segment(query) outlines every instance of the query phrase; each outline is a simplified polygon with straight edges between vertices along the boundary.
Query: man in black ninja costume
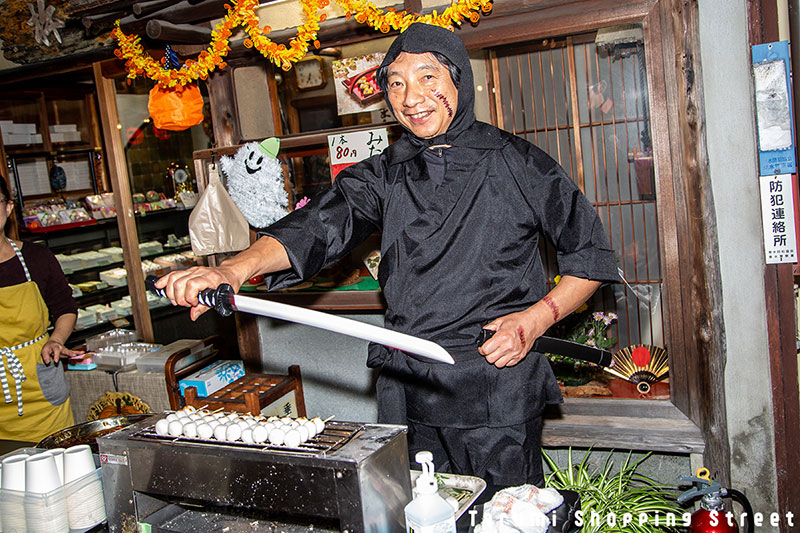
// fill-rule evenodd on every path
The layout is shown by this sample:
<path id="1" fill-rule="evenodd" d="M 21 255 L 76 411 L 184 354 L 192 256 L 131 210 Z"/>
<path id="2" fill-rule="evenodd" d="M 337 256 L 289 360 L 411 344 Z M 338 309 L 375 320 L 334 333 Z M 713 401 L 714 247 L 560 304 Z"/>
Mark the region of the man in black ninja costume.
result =
<path id="1" fill-rule="evenodd" d="M 265 273 L 268 289 L 292 286 L 334 263 L 376 230 L 382 231 L 379 279 L 386 302 L 385 327 L 437 342 L 455 358 L 455 365 L 437 363 L 379 345 L 370 345 L 367 365 L 380 370 L 377 387 L 379 423 L 408 424 L 409 457 L 423 449 L 432 451 L 438 471 L 477 476 L 496 487 L 543 482 L 540 443 L 544 405 L 563 401 L 552 371 L 543 353 L 529 352 L 535 339 L 590 297 L 602 281 L 617 281 L 617 266 L 596 211 L 555 161 L 530 143 L 475 119 L 472 71 L 466 49 L 453 31 L 418 23 L 412 25 L 392 43 L 376 76 L 397 119 L 407 131 L 381 154 L 341 171 L 330 191 L 275 223 L 248 249 L 215 269 L 196 268 L 170 274 L 159 282 L 174 303 L 193 307 L 192 318 L 207 310 L 196 301 L 199 290 L 228 282 L 237 290 L 246 279 Z M 557 251 L 561 280 L 549 293 L 538 247 L 540 234 L 550 240 Z M 476 341 L 484 327 L 495 334 L 479 347 Z"/>

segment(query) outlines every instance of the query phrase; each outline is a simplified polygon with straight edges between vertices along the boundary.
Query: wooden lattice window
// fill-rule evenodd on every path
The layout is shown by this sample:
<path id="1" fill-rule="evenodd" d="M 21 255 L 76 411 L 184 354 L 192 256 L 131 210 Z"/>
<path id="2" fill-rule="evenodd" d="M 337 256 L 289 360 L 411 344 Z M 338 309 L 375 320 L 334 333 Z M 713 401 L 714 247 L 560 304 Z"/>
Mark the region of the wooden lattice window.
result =
<path id="1" fill-rule="evenodd" d="M 498 126 L 528 140 L 547 152 L 565 168 L 596 208 L 608 232 L 625 282 L 601 291 L 591 301 L 592 310 L 618 313 L 619 318 L 613 330 L 620 348 L 634 344 L 665 345 L 661 300 L 662 272 L 660 262 L 656 198 L 644 47 L 640 26 L 631 26 L 495 49 L 490 54 L 491 75 L 495 89 L 494 118 Z M 552 280 L 557 271 L 554 252 L 545 245 L 543 249 Z"/>

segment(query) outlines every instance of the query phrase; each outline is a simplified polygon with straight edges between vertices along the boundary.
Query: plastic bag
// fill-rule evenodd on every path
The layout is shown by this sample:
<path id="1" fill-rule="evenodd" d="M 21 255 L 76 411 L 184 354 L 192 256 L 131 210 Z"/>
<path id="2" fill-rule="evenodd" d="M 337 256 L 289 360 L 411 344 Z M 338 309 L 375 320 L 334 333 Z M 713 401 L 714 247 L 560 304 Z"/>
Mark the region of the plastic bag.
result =
<path id="1" fill-rule="evenodd" d="M 209 182 L 189 217 L 189 230 L 192 248 L 195 255 L 208 255 L 216 253 L 223 253 L 243 250 L 249 246 L 249 225 L 228 194 L 220 180 L 216 165 L 209 171 Z"/>
<path id="2" fill-rule="evenodd" d="M 550 519 L 546 514 L 562 504 L 565 499 L 555 489 L 549 488 L 540 489 L 532 485 L 521 485 L 521 486 L 505 488 L 495 494 L 491 501 L 484 505 L 483 520 L 475 529 L 476 533 L 546 533 L 551 525 Z"/>
<path id="3" fill-rule="evenodd" d="M 166 88 L 156 85 L 149 93 L 148 111 L 156 128 L 177 131 L 181 131 L 201 123 L 203 119 L 203 100 L 200 90 L 196 84 L 192 83 L 184 86 L 177 86 L 173 88 Z"/>

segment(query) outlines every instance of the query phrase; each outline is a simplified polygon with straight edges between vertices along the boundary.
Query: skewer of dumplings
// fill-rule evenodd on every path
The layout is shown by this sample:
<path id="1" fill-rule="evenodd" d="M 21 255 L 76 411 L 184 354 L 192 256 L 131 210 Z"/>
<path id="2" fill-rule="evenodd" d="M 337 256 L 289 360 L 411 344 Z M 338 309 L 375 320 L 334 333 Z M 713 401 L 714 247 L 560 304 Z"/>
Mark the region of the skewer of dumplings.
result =
<path id="1" fill-rule="evenodd" d="M 170 414 L 156 423 L 155 430 L 158 435 L 166 435 L 177 437 L 199 438 L 205 440 L 215 439 L 221 442 L 239 442 L 260 444 L 267 443 L 278 446 L 296 447 L 325 430 L 325 421 L 318 417 L 307 419 L 303 417 L 295 419 L 288 417 L 279 418 L 274 416 L 267 418 L 234 412 L 224 413 L 219 410 L 211 412 L 204 409 L 197 410 L 190 405 Z"/>

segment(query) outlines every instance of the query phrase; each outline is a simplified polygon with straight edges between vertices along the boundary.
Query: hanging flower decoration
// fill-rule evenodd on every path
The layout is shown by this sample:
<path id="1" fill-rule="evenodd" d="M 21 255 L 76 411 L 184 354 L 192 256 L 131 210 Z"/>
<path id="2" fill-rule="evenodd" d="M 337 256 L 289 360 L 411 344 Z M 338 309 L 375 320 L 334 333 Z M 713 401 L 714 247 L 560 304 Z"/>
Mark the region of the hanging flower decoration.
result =
<path id="1" fill-rule="evenodd" d="M 118 20 L 111 34 L 119 44 L 114 53 L 120 60 L 124 60 L 129 79 L 134 79 L 143 75 L 166 88 L 189 84 L 199 79 L 205 80 L 216 68 L 226 68 L 224 59 L 230 50 L 230 38 L 234 27 L 242 26 L 248 35 L 243 44 L 249 48 L 254 48 L 274 64 L 286 71 L 291 70 L 292 64 L 305 57 L 311 42 L 317 49 L 321 45 L 317 39 L 318 25 L 327 18 L 320 11 L 329 4 L 329 0 L 300 0 L 304 23 L 297 28 L 297 35 L 291 39 L 288 46 L 275 43 L 266 36 L 273 30 L 268 26 L 261 27 L 256 11 L 259 5 L 258 0 L 234 0 L 230 5 L 225 3 L 226 15 L 213 31 L 210 45 L 194 59 L 187 60 L 181 68 L 172 70 L 163 58 L 160 62 L 145 53 L 140 36 L 128 35 L 121 31 Z M 448 28 L 459 24 L 467 18 L 473 23 L 477 23 L 481 12 L 488 13 L 492 8 L 492 0 L 457 0 L 440 14 L 435 11 L 427 15 L 412 14 L 405 11 L 398 12 L 390 8 L 382 10 L 367 0 L 334 0 L 345 10 L 348 20 L 355 16 L 356 21 L 384 33 L 394 30 L 404 31 L 413 22 L 421 22 Z"/>

